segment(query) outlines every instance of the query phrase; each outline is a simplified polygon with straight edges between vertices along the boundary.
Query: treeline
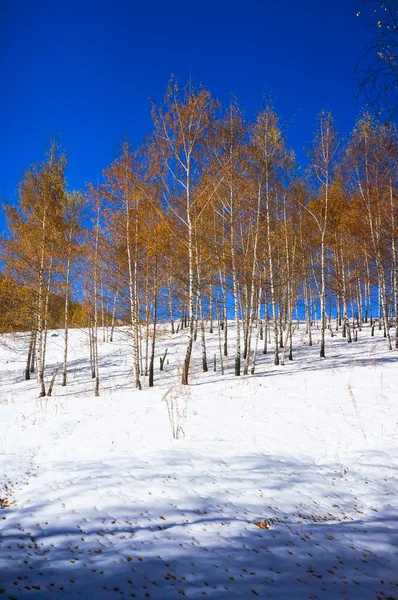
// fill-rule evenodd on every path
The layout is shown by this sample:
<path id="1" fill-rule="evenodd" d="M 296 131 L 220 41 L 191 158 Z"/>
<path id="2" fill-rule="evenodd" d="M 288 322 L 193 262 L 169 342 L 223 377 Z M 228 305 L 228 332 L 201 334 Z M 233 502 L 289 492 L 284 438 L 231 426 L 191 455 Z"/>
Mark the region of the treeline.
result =
<path id="1" fill-rule="evenodd" d="M 21 285 L 8 276 L 0 274 L 0 333 L 30 332 L 32 327 L 32 314 L 34 314 L 36 309 L 36 296 L 33 287 Z M 65 300 L 62 295 L 50 291 L 48 301 L 48 307 L 47 324 L 49 329 L 61 329 L 64 325 L 64 316 Z M 82 328 L 87 326 L 87 315 L 90 307 L 79 302 L 70 299 L 70 326 L 74 328 Z"/>
<path id="2" fill-rule="evenodd" d="M 254 373 L 259 352 L 266 353 L 270 328 L 273 335 L 272 349 L 276 365 L 293 359 L 293 331 L 295 319 L 305 319 L 309 345 L 314 321 L 318 318 L 321 336 L 320 357 L 326 357 L 326 337 L 340 332 L 349 342 L 355 341 L 364 321 L 382 328 L 389 348 L 398 347 L 397 324 L 398 301 L 397 280 L 397 131 L 392 123 L 380 123 L 367 113 L 360 117 L 347 141 L 339 138 L 331 113 L 320 113 L 304 176 L 297 167 L 293 151 L 288 149 L 277 113 L 267 104 L 253 123 L 246 123 L 236 101 L 224 109 L 207 90 L 187 85 L 182 91 L 172 79 L 163 102 L 152 106 L 153 130 L 137 150 L 124 143 L 117 159 L 104 170 L 102 184 L 88 186 L 84 192 L 68 192 L 66 180 L 66 157 L 54 142 L 43 163 L 29 169 L 19 187 L 19 205 L 6 207 L 8 229 L 2 243 L 3 276 L 0 282 L 1 299 L 11 297 L 11 306 L 2 300 L 1 330 L 19 329 L 31 331 L 26 377 L 36 367 L 41 396 L 47 394 L 44 375 L 47 328 L 60 324 L 60 297 L 65 341 L 62 385 L 67 384 L 68 328 L 75 325 L 88 327 L 92 377 L 95 381 L 95 395 L 99 394 L 100 376 L 98 348 L 99 338 L 112 340 L 115 324 L 129 324 L 131 331 L 134 384 L 139 389 L 144 376 L 152 386 L 158 322 L 167 321 L 173 333 L 186 326 L 187 342 L 181 383 L 188 384 L 193 343 L 200 338 L 203 371 L 207 371 L 206 339 L 216 320 L 220 326 L 220 358 L 233 353 L 235 375 Z M 237 330 L 232 349 L 228 339 L 228 318 L 234 318 Z M 55 303 L 58 307 L 56 320 L 49 309 Z M 8 291 L 18 289 L 18 302 Z"/>

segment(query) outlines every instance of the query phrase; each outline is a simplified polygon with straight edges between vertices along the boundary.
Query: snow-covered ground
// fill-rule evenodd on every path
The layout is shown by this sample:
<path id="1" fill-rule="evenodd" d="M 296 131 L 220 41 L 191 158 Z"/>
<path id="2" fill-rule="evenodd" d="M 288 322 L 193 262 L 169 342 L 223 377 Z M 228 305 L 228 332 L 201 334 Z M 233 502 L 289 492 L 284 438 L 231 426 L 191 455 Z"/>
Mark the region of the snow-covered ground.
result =
<path id="1" fill-rule="evenodd" d="M 358 342 L 349 344 L 340 335 L 328 340 L 326 360 L 319 360 L 319 345 L 307 347 L 303 325 L 295 333 L 294 362 L 274 368 L 272 356 L 260 353 L 256 377 L 233 377 L 233 326 L 225 376 L 218 372 L 200 373 L 200 342 L 196 344 L 191 386 L 182 388 L 179 382 L 186 333 L 164 334 L 158 345 L 156 364 L 156 387 L 138 392 L 132 386 L 130 338 L 126 329 L 119 331 L 114 342 L 100 344 L 101 397 L 95 399 L 88 366 L 87 331 L 71 331 L 69 385 L 63 389 L 57 381 L 52 398 L 37 400 L 37 382 L 23 380 L 27 341 L 25 336 L 2 336 L 0 344 L 0 524 L 0 598 L 128 598 L 168 600 L 183 597 L 287 599 L 398 599 L 398 423 L 397 352 L 389 352 L 379 330 L 372 339 L 368 328 L 359 333 Z M 48 377 L 62 358 L 62 331 L 49 336 Z M 209 358 L 218 350 L 218 335 L 212 334 L 208 339 Z M 169 413 L 173 410 L 175 426 L 180 425 L 180 439 L 173 439 Z M 167 346 L 169 363 L 159 372 L 159 358 Z"/>

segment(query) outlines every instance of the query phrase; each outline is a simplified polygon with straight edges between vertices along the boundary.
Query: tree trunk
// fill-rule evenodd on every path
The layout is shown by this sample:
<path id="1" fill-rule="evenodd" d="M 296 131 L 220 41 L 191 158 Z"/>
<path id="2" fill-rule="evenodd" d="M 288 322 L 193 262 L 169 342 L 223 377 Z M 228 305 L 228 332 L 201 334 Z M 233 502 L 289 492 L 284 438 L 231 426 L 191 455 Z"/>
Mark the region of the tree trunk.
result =
<path id="1" fill-rule="evenodd" d="M 25 371 L 25 380 L 30 380 L 30 366 L 34 347 L 35 341 L 35 332 L 32 328 L 32 331 L 30 337 L 26 366 Z"/>
<path id="2" fill-rule="evenodd" d="M 94 393 L 95 397 L 99 397 L 99 388 L 100 384 L 99 373 L 98 339 L 98 264 L 99 242 L 99 205 L 97 208 L 97 218 L 96 227 L 95 244 L 94 267 L 94 312 L 93 335 L 93 358 L 95 374 L 95 384 Z"/>
<path id="3" fill-rule="evenodd" d="M 155 351 L 156 337 L 157 315 L 158 287 L 158 260 L 156 255 L 155 262 L 154 282 L 153 287 L 153 326 L 152 339 L 150 359 L 149 366 L 149 387 L 154 387 L 154 369 Z"/>
<path id="4" fill-rule="evenodd" d="M 188 310 L 189 328 L 187 346 L 184 361 L 181 381 L 182 385 L 188 385 L 189 381 L 189 372 L 194 336 L 194 266 L 193 243 L 193 228 L 191 218 L 190 178 L 190 167 L 188 161 L 187 180 L 186 192 L 187 212 L 188 244 L 188 258 L 189 276 L 188 299 Z"/>
<path id="5" fill-rule="evenodd" d="M 118 274 L 118 277 L 116 290 L 114 296 L 113 306 L 112 313 L 111 327 L 110 338 L 110 342 L 113 342 L 114 337 L 114 333 L 116 318 L 117 300 L 118 300 L 120 281 L 120 274 Z"/>
<path id="6" fill-rule="evenodd" d="M 65 296 L 64 321 L 64 346 L 63 369 L 62 386 L 66 387 L 67 383 L 67 369 L 68 347 L 68 340 L 69 318 L 69 303 L 70 281 L 70 269 L 71 259 L 69 254 L 67 261 L 66 275 Z M 71 243 L 71 237 L 68 242 Z"/>
<path id="7" fill-rule="evenodd" d="M 173 334 L 175 333 L 174 318 L 173 308 L 172 291 L 172 279 L 171 274 L 168 278 L 168 296 L 169 310 L 171 329 L 171 333 Z"/>

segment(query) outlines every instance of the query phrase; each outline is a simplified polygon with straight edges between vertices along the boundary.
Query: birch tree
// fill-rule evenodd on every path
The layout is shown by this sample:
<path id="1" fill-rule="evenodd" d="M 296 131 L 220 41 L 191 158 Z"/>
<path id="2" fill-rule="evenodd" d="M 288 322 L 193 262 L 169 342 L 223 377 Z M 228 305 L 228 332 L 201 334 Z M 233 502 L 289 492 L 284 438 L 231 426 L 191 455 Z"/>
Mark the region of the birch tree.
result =
<path id="1" fill-rule="evenodd" d="M 311 208 L 306 207 L 306 210 L 310 213 L 314 220 L 320 236 L 320 312 L 321 330 L 320 357 L 325 358 L 326 302 L 326 264 L 328 216 L 329 211 L 330 191 L 333 175 L 333 170 L 336 163 L 338 149 L 340 144 L 335 127 L 333 118 L 330 112 L 322 112 L 318 119 L 318 125 L 314 140 L 313 149 L 311 155 L 311 168 L 316 180 L 318 195 L 316 202 L 314 202 Z"/>
<path id="2" fill-rule="evenodd" d="M 35 292 L 36 303 L 34 314 L 35 339 L 37 347 L 37 372 L 39 387 L 39 397 L 46 396 L 44 372 L 46 356 L 46 339 L 49 296 L 53 279 L 53 267 L 57 245 L 59 244 L 63 208 L 66 196 L 66 183 L 65 179 L 66 157 L 54 141 L 52 142 L 44 161 L 27 170 L 19 189 L 19 207 L 6 207 L 7 220 L 11 235 L 8 241 L 9 267 L 22 282 L 32 286 Z"/>
<path id="3" fill-rule="evenodd" d="M 184 244 L 187 253 L 188 271 L 188 337 L 181 379 L 182 385 L 188 385 L 189 373 L 194 336 L 195 304 L 195 268 L 194 235 L 195 221 L 198 216 L 198 203 L 205 190 L 197 191 L 197 185 L 203 168 L 202 153 L 204 139 L 210 127 L 215 108 L 215 102 L 208 91 L 204 89 L 195 90 L 190 81 L 181 92 L 176 81 L 171 79 L 163 105 L 154 105 L 152 111 L 155 128 L 155 134 L 163 154 L 163 180 L 165 191 L 165 198 L 170 211 L 177 217 L 184 229 Z"/>

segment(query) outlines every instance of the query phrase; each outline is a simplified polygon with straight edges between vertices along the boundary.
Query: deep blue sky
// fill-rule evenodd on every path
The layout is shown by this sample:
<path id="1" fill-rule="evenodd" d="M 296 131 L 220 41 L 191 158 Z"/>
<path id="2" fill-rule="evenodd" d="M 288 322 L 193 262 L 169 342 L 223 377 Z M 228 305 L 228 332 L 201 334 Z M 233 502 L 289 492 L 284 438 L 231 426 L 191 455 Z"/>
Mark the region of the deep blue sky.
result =
<path id="1" fill-rule="evenodd" d="M 250 120 L 261 106 L 264 92 L 272 92 L 276 109 L 287 125 L 288 141 L 302 159 L 302 147 L 310 143 L 317 113 L 323 108 L 332 109 L 341 132 L 348 135 L 360 108 L 352 93 L 353 70 L 371 33 L 354 14 L 362 7 L 359 0 L 0 0 L 0 200 L 15 200 L 17 184 L 26 167 L 42 158 L 50 137 L 58 133 L 69 154 L 68 182 L 71 188 L 82 188 L 87 180 L 96 181 L 102 170 L 115 156 L 121 142 L 126 136 L 137 144 L 151 127 L 149 96 L 161 101 L 172 72 L 182 83 L 190 76 L 207 87 L 225 103 L 233 92 Z"/>

